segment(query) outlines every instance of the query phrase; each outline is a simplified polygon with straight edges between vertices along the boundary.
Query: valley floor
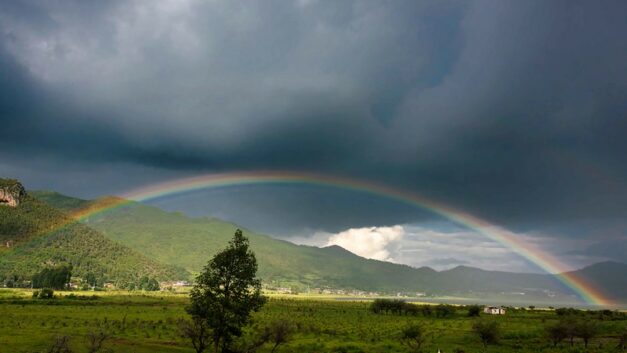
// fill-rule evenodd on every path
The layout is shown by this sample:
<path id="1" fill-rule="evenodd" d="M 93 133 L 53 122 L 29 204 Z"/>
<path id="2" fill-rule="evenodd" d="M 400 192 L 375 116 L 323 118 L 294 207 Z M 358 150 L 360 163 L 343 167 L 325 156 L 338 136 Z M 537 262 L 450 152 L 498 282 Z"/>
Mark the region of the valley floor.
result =
<path id="1" fill-rule="evenodd" d="M 91 332 L 105 331 L 112 336 L 105 344 L 114 352 L 194 352 L 190 344 L 179 335 L 177 321 L 186 317 L 184 308 L 188 300 L 186 294 L 170 294 L 159 292 L 152 294 L 113 292 L 77 292 L 75 299 L 67 296 L 46 300 L 30 298 L 31 292 L 22 290 L 0 290 L 0 353 L 46 352 L 57 337 L 68 336 L 74 352 L 86 352 L 86 337 Z M 260 326 L 278 320 L 289 320 L 297 331 L 287 345 L 278 347 L 277 352 L 410 352 L 399 340 L 400 331 L 410 323 L 420 323 L 428 332 L 428 337 L 422 352 L 484 352 L 482 344 L 472 331 L 472 325 L 476 318 L 468 318 L 464 310 L 458 310 L 454 317 L 446 318 L 373 314 L 369 309 L 370 303 L 363 301 L 341 301 L 310 298 L 298 299 L 272 296 L 262 310 L 255 315 L 255 325 Z M 499 322 L 503 330 L 501 343 L 487 347 L 489 352 L 585 352 L 582 341 L 577 340 L 573 349 L 565 342 L 554 348 L 544 333 L 544 326 L 558 320 L 554 311 L 523 311 L 490 318 Z M 587 314 L 590 320 L 599 320 L 600 334 L 591 341 L 588 352 L 617 352 L 618 336 L 627 326 L 625 315 L 606 317 Z M 260 352 L 270 352 L 271 346 L 261 348 Z M 96 293 L 97 298 L 86 297 Z"/>

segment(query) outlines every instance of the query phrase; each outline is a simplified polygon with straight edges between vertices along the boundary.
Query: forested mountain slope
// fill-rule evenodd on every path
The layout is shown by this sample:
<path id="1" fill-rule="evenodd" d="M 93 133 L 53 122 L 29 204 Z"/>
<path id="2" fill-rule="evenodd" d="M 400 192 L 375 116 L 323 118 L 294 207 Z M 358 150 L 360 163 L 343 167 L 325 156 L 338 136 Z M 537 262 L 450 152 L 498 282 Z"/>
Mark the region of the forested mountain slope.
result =
<path id="1" fill-rule="evenodd" d="M 61 265 L 73 265 L 73 275 L 80 277 L 91 273 L 101 281 L 111 281 L 123 286 L 136 281 L 145 276 L 161 280 L 186 278 L 190 275 L 182 269 L 172 265 L 164 265 L 104 236 L 99 232 L 83 224 L 73 222 L 68 215 L 28 194 L 24 194 L 20 199 L 19 205 L 13 207 L 4 205 L 0 206 L 0 282 L 9 277 L 17 277 L 25 281 L 43 268 Z"/>

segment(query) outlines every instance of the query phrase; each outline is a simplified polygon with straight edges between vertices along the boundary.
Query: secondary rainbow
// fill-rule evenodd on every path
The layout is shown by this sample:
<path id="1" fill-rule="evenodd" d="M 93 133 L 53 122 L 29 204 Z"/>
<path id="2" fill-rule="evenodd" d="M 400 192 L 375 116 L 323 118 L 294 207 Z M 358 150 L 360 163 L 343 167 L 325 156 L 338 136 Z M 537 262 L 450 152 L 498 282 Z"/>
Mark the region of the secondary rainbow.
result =
<path id="1" fill-rule="evenodd" d="M 518 254 L 545 271 L 554 275 L 560 281 L 575 292 L 583 300 L 588 304 L 604 306 L 611 305 L 612 301 L 607 298 L 598 290 L 583 279 L 568 271 L 567 267 L 552 255 L 524 240 L 519 236 L 503 228 L 469 214 L 418 195 L 373 182 L 326 175 L 295 172 L 258 171 L 250 172 L 209 174 L 150 185 L 120 195 L 122 199 L 108 199 L 91 207 L 75 212 L 72 218 L 76 220 L 82 220 L 99 213 L 125 205 L 130 201 L 145 201 L 170 195 L 204 189 L 249 185 L 278 184 L 295 184 L 316 185 L 376 195 L 427 210 L 477 232 L 499 243 Z"/>

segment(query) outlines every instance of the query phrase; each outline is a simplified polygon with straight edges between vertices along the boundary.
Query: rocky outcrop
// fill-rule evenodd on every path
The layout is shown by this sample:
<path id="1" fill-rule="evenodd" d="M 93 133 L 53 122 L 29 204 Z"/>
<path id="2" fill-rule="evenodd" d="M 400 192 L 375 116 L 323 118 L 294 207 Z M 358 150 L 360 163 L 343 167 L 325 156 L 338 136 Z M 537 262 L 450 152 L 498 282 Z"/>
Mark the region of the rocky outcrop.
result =
<path id="1" fill-rule="evenodd" d="M 22 184 L 15 180 L 0 179 L 0 206 L 4 206 L 17 207 L 25 195 L 26 197 L 26 192 Z"/>

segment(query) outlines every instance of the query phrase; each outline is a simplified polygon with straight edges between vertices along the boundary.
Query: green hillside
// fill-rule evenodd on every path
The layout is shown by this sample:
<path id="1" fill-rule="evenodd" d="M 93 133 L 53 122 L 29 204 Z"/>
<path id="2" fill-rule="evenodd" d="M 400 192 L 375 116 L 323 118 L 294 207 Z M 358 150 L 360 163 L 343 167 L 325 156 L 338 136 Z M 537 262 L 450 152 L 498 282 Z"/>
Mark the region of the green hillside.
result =
<path id="1" fill-rule="evenodd" d="M 51 191 L 30 191 L 29 194 L 37 199 L 46 203 L 50 205 L 59 210 L 65 211 L 65 212 L 88 206 L 90 203 L 90 201 L 64 195 L 57 192 Z"/>
<path id="2" fill-rule="evenodd" d="M 484 299 L 488 295 L 495 298 L 518 296 L 524 293 L 526 300 L 554 301 L 559 300 L 570 302 L 577 301 L 571 291 L 550 275 L 500 272 L 461 266 L 450 270 L 438 272 L 428 267 L 419 268 L 362 258 L 338 246 L 323 248 L 297 245 L 244 229 L 244 233 L 249 237 L 259 262 L 259 273 L 265 283 L 277 286 L 324 287 L 355 289 L 380 292 L 423 292 L 442 295 L 456 295 Z M 197 273 L 217 251 L 225 246 L 238 226 L 218 219 L 189 217 L 179 212 L 167 212 L 158 208 L 135 202 L 89 217 L 84 223 L 109 238 L 159 262 L 180 267 L 192 273 Z M 603 271 L 613 274 L 598 287 L 608 292 L 608 296 L 624 301 L 627 296 L 621 289 L 625 280 L 624 264 L 610 263 L 603 267 Z M 68 205 L 76 204 L 83 208 L 115 201 L 112 197 L 89 202 L 82 200 L 73 201 L 67 196 L 48 193 L 35 193 L 54 206 L 68 209 Z M 582 276 L 595 272 L 593 268 L 580 270 Z"/>
<path id="3" fill-rule="evenodd" d="M 22 280 L 28 280 L 34 274 L 47 267 L 62 265 L 73 265 L 73 276 L 83 277 L 91 272 L 100 282 L 111 281 L 123 286 L 133 283 L 145 276 L 161 280 L 186 278 L 188 274 L 183 270 L 171 265 L 163 265 L 105 237 L 99 232 L 85 225 L 73 223 L 66 214 L 27 194 L 23 197 L 18 207 L 0 206 L 0 283 L 10 277 L 16 276 Z M 73 200 L 73 204 L 80 204 Z"/>
<path id="4" fill-rule="evenodd" d="M 266 282 L 281 286 L 299 284 L 303 286 L 357 288 L 367 290 L 389 290 L 398 289 L 400 283 L 406 283 L 408 288 L 424 288 L 426 279 L 435 271 L 426 268 L 418 269 L 359 257 L 339 247 L 322 248 L 296 245 L 286 241 L 279 240 L 244 229 L 258 258 L 260 275 Z M 169 213 L 155 207 L 134 203 L 87 219 L 84 223 L 100 231 L 106 236 L 160 262 L 177 265 L 193 273 L 198 272 L 217 251 L 225 246 L 238 226 L 218 219 L 200 218 L 191 218 L 179 213 Z"/>
<path id="5" fill-rule="evenodd" d="M 362 258 L 340 247 L 321 248 L 297 245 L 245 230 L 258 257 L 260 275 L 266 282 L 279 286 L 295 285 L 317 287 L 350 288 L 371 291 L 417 291 L 435 293 L 454 293 L 474 291 L 484 291 L 497 292 L 505 290 L 520 290 L 521 286 L 532 284 L 536 287 L 559 291 L 560 287 L 552 278 L 542 275 L 516 275 L 528 277 L 522 283 L 519 278 L 477 269 L 461 268 L 439 273 L 429 268 L 419 268 Z M 178 212 L 166 212 L 158 208 L 138 203 L 131 204 L 88 218 L 85 223 L 112 239 L 160 262 L 180 266 L 193 273 L 199 271 L 216 251 L 224 247 L 238 226 L 218 219 L 202 218 L 192 218 Z M 64 197 L 55 197 L 53 201 L 68 203 Z"/>

